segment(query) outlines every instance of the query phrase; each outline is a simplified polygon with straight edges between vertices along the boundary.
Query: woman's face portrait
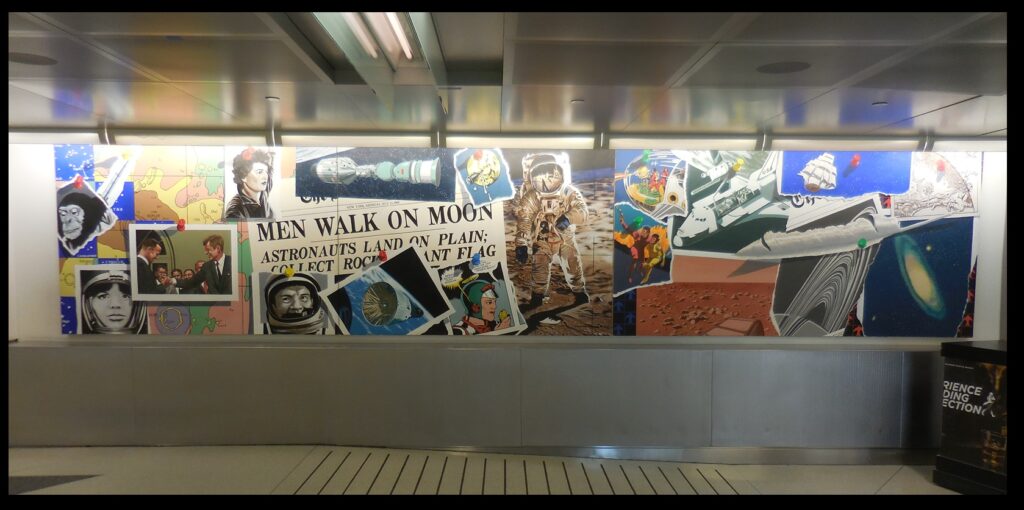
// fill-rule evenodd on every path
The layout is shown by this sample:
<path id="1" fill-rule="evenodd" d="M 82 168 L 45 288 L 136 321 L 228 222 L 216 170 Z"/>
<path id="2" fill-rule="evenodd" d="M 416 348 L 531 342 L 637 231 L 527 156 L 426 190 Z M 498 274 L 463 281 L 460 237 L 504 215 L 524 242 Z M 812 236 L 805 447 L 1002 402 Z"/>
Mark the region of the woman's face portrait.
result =
<path id="1" fill-rule="evenodd" d="M 257 194 L 266 190 L 269 178 L 269 168 L 266 164 L 257 162 L 252 165 L 251 171 L 247 174 L 243 180 L 244 187 L 252 193 Z"/>
<path id="2" fill-rule="evenodd" d="M 87 304 L 92 310 L 101 326 L 112 329 L 122 329 L 126 328 L 131 317 L 132 300 L 130 290 L 119 284 L 111 284 L 100 287 L 97 291 L 87 298 Z"/>

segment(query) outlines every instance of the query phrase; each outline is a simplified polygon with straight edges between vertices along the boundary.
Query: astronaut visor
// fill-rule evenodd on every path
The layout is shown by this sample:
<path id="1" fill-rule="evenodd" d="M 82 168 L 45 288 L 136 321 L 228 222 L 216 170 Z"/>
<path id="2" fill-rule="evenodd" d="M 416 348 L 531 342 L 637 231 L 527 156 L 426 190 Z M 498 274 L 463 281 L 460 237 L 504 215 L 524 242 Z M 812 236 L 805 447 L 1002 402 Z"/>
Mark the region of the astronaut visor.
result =
<path id="1" fill-rule="evenodd" d="M 553 162 L 548 163 L 542 163 L 535 166 L 531 170 L 531 181 L 533 186 L 542 193 L 558 191 L 562 186 L 564 179 L 563 172 L 561 166 Z"/>

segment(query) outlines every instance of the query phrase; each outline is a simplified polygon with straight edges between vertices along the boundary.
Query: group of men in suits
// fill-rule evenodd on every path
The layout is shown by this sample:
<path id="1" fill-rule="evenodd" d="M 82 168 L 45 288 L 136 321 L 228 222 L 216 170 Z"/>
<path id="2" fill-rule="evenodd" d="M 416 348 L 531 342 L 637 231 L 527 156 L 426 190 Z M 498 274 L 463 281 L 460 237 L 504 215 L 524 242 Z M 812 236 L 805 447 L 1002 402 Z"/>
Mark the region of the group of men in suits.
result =
<path id="1" fill-rule="evenodd" d="M 176 290 L 181 293 L 200 292 L 204 289 L 206 294 L 231 294 L 232 284 L 230 257 L 224 253 L 224 241 L 222 236 L 215 234 L 203 239 L 203 248 L 209 260 L 199 267 L 191 279 L 168 277 L 165 272 L 155 274 L 152 266 L 153 262 L 162 252 L 162 246 L 155 238 L 146 238 L 141 242 L 136 262 L 138 292 L 144 294 L 163 294 L 172 293 Z"/>

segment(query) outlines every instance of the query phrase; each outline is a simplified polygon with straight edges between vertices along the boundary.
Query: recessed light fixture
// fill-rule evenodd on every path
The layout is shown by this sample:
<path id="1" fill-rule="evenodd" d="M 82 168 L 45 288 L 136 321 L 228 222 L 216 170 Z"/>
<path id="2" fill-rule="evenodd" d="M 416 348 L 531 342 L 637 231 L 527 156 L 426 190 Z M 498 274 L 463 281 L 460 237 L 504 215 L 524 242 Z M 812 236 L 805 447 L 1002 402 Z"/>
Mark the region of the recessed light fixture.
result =
<path id="1" fill-rule="evenodd" d="M 570 101 L 571 104 L 581 104 L 585 102 L 585 100 L 580 98 L 575 98 Z"/>
<path id="2" fill-rule="evenodd" d="M 265 99 L 269 102 L 275 103 L 280 101 L 280 98 L 275 96 L 266 96 Z"/>
<path id="3" fill-rule="evenodd" d="M 776 62 L 763 65 L 756 68 L 756 71 L 765 74 L 786 74 L 799 72 L 807 69 L 812 66 L 808 62 L 789 61 L 784 62 Z"/>
<path id="4" fill-rule="evenodd" d="M 44 66 L 49 66 L 57 64 L 57 60 L 45 56 L 27 53 L 9 52 L 9 61 L 12 62 L 29 65 Z"/>
<path id="5" fill-rule="evenodd" d="M 888 106 L 889 103 L 886 101 L 877 101 L 870 104 L 873 106 L 878 107 Z"/>

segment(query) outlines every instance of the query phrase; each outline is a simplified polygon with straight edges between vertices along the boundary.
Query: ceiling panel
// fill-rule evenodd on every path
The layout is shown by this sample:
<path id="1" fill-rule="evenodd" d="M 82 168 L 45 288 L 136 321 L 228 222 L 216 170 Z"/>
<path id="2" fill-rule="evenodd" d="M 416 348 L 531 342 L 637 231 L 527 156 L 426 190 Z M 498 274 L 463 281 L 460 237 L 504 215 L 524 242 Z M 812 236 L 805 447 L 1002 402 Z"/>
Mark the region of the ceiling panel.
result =
<path id="1" fill-rule="evenodd" d="M 989 20 L 980 22 L 975 25 L 960 32 L 949 40 L 956 42 L 997 42 L 1006 43 L 1007 39 L 1007 17 L 1006 13 L 1002 13 Z"/>
<path id="2" fill-rule="evenodd" d="M 369 86 L 361 85 L 334 86 L 343 90 L 367 117 L 374 120 L 377 129 L 391 131 L 429 131 L 441 124 L 443 115 L 436 89 L 432 86 L 411 85 L 394 87 L 394 104 L 389 106 L 375 96 Z"/>
<path id="3" fill-rule="evenodd" d="M 9 84 L 8 106 L 9 126 L 28 127 L 96 127 L 98 118 L 89 111 L 43 97 Z"/>
<path id="4" fill-rule="evenodd" d="M 446 66 L 452 69 L 465 69 L 483 66 L 490 68 L 496 63 L 500 70 L 503 52 L 503 40 L 504 18 L 502 13 L 433 13 L 433 19 Z"/>
<path id="5" fill-rule="evenodd" d="M 266 26 L 260 13 L 9 13 L 9 46 L 11 52 L 34 53 L 59 60 L 53 67 L 9 63 L 9 125 L 59 126 L 101 125 L 105 119 L 116 127 L 263 129 L 268 118 L 268 94 L 282 98 L 273 109 L 283 130 L 316 131 L 415 131 L 557 133 L 627 132 L 631 133 L 716 132 L 752 133 L 769 126 L 774 132 L 915 134 L 925 128 L 941 134 L 978 134 L 1006 128 L 1006 13 L 994 13 L 915 54 L 930 38 L 979 15 L 967 13 L 432 13 L 452 89 L 436 90 L 427 70 L 403 68 L 390 85 L 395 99 L 388 105 L 374 94 L 309 13 L 288 13 L 290 36 Z M 294 53 L 296 46 L 321 55 L 327 72 L 339 85 L 324 82 Z M 804 61 L 812 67 L 794 74 L 766 74 L 755 71 L 762 64 Z M 289 45 L 284 37 L 307 38 L 313 46 Z M 881 62 L 891 66 L 869 77 L 864 71 Z M 447 95 L 449 112 L 442 112 L 437 94 Z M 83 43 L 63 33 L 57 25 L 82 35 Z M 889 103 L 884 109 L 869 106 L 880 99 Z"/>
<path id="6" fill-rule="evenodd" d="M 687 88 L 683 89 L 671 89 L 657 98 L 650 107 L 637 116 L 628 126 L 628 132 L 664 132 L 711 131 L 752 133 L 758 131 L 765 121 L 828 91 L 824 88 L 730 89 L 716 88 Z"/>
<path id="7" fill-rule="evenodd" d="M 441 91 L 442 94 L 448 94 L 449 108 L 447 118 L 447 130 L 454 132 L 477 131 L 486 131 L 495 132 L 501 129 L 501 114 L 502 86 L 464 86 L 456 90 Z"/>
<path id="8" fill-rule="evenodd" d="M 530 39 L 583 40 L 624 41 L 639 40 L 706 41 L 731 17 L 733 13 L 670 13 L 660 12 L 638 13 L 619 12 L 615 13 L 519 13 L 516 19 L 516 30 L 514 34 L 506 34 L 506 38 Z"/>
<path id="9" fill-rule="evenodd" d="M 684 83 L 688 87 L 739 87 L 762 88 L 802 87 L 828 87 L 903 49 L 902 47 L 884 46 L 860 47 L 828 46 L 725 46 Z M 800 72 L 785 74 L 769 74 L 758 72 L 757 68 L 763 65 L 778 62 L 807 62 L 811 67 Z"/>
<path id="10" fill-rule="evenodd" d="M 615 86 L 663 86 L 668 80 L 700 47 L 692 45 L 660 45 L 597 43 L 531 43 L 516 43 L 511 83 L 517 85 L 592 85 Z"/>
<path id="11" fill-rule="evenodd" d="M 858 86 L 877 88 L 890 88 L 900 90 L 920 90 L 968 93 L 988 95 L 1001 95 L 1006 93 L 1007 79 L 1007 49 L 1005 44 L 986 45 L 972 44 L 945 44 L 925 51 L 893 67 L 859 82 Z"/>
<path id="12" fill-rule="evenodd" d="M 532 132 L 554 131 L 559 132 L 606 132 L 624 129 L 634 119 L 633 111 L 644 109 L 654 101 L 663 89 L 652 87 L 543 86 L 531 85 L 525 86 L 505 87 L 502 99 L 502 112 L 501 131 Z M 583 99 L 582 103 L 570 103 L 574 99 Z"/>
<path id="13" fill-rule="evenodd" d="M 113 125 L 156 128 L 163 127 L 240 127 L 237 119 L 203 101 L 168 84 L 148 82 L 62 80 L 50 82 L 22 80 L 11 82 L 15 86 L 74 108 L 91 111 L 97 116 L 104 117 Z M 209 98 L 212 104 L 220 104 L 221 98 Z M 59 123 L 60 118 L 54 118 L 55 123 Z"/>
<path id="14" fill-rule="evenodd" d="M 934 92 L 908 91 L 856 87 L 836 89 L 802 104 L 794 104 L 787 107 L 785 114 L 771 119 L 770 125 L 774 128 L 826 131 L 830 129 L 838 129 L 842 131 L 863 133 L 880 130 L 897 130 L 913 123 L 907 119 L 969 99 L 974 96 L 962 94 Z M 889 104 L 873 106 L 881 101 Z"/>
<path id="15" fill-rule="evenodd" d="M 47 37 L 9 37 L 9 51 L 41 55 L 57 60 L 58 64 L 51 66 L 38 66 L 9 62 L 9 79 L 83 79 L 106 80 L 131 80 L 148 81 L 145 76 L 124 65 L 119 64 L 89 48 L 66 37 L 49 36 Z"/>
<path id="16" fill-rule="evenodd" d="M 819 13 L 782 12 L 763 14 L 734 38 L 739 41 L 763 40 L 768 41 L 900 41 L 911 42 L 925 39 L 953 26 L 972 14 L 970 13 Z"/>
<path id="17" fill-rule="evenodd" d="M 939 134 L 975 136 L 989 133 L 1007 128 L 1007 95 L 999 96 L 984 96 L 945 108 L 914 118 L 911 124 L 904 127 L 915 131 L 923 130 L 931 130 Z M 1005 131 L 997 134 L 1005 135 Z"/>
<path id="18" fill-rule="evenodd" d="M 31 21 L 24 18 L 22 14 L 9 12 L 9 33 L 14 32 L 47 32 L 48 30 Z"/>
<path id="19" fill-rule="evenodd" d="M 266 125 L 268 103 L 264 97 L 271 96 L 280 98 L 276 110 L 282 129 L 311 130 L 345 129 L 352 130 L 370 130 L 378 128 L 376 123 L 365 115 L 363 109 L 349 95 L 347 86 L 318 83 L 180 83 L 176 85 L 189 93 L 206 101 L 221 105 L 231 115 L 248 126 L 260 128 Z"/>
<path id="20" fill-rule="evenodd" d="M 102 13 L 74 12 L 72 13 L 45 13 L 45 15 L 78 32 L 86 34 L 95 34 L 168 35 L 266 35 L 269 29 L 254 13 L 236 12 L 227 13 L 177 12 L 170 13 L 150 12 L 112 12 Z"/>
<path id="21" fill-rule="evenodd" d="M 260 82 L 283 81 L 317 81 L 318 77 L 283 43 L 275 40 L 247 40 L 188 37 L 178 41 L 169 41 L 163 38 L 101 37 L 97 41 L 123 56 L 171 81 L 245 81 Z"/>

